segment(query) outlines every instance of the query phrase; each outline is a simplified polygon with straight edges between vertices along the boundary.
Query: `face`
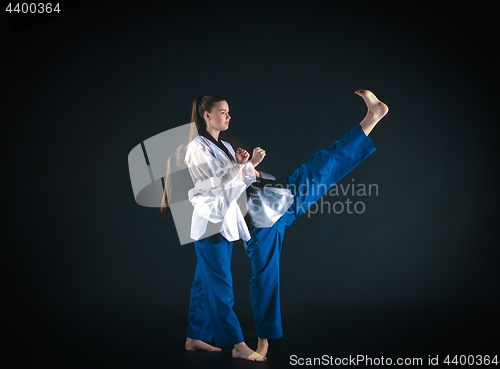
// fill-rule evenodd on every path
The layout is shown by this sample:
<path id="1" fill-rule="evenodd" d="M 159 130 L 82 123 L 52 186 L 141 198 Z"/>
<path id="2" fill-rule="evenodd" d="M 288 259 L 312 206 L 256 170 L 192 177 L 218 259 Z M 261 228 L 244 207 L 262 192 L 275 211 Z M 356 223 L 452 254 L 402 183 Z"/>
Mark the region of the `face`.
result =
<path id="1" fill-rule="evenodd" d="M 205 112 L 204 116 L 207 123 L 207 128 L 211 128 L 219 131 L 223 131 L 227 130 L 229 126 L 229 122 L 231 118 L 229 114 L 229 107 L 226 101 L 222 101 L 215 103 L 213 107 L 211 112 Z"/>

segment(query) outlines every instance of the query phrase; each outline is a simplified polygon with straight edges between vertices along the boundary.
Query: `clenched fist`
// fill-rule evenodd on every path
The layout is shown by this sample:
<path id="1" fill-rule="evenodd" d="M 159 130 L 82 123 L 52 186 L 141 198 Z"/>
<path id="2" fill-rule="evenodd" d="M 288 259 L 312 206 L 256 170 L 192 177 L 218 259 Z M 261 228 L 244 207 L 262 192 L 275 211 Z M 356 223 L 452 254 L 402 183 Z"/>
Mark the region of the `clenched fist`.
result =
<path id="1" fill-rule="evenodd" d="M 247 161 L 250 155 L 247 151 L 239 147 L 235 153 L 238 164 L 241 164 Z"/>
<path id="2" fill-rule="evenodd" d="M 259 147 L 258 147 L 253 150 L 252 160 L 251 158 L 251 160 L 255 168 L 262 160 L 263 160 L 266 154 L 264 150 Z"/>

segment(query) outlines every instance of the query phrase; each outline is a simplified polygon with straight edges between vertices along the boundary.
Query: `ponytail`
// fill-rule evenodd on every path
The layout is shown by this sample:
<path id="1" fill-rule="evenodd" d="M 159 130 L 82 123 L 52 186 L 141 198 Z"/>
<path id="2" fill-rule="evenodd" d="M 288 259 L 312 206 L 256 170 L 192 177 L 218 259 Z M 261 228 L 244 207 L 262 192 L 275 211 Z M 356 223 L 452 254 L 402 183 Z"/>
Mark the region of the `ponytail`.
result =
<path id="1" fill-rule="evenodd" d="M 191 122 L 194 122 L 196 126 L 198 132 L 205 130 L 207 129 L 206 122 L 204 116 L 204 112 L 211 112 L 216 102 L 225 101 L 223 97 L 216 95 L 206 95 L 197 97 L 193 100 L 192 109 L 192 113 Z"/>
<path id="2" fill-rule="evenodd" d="M 207 95 L 195 97 L 192 104 L 191 123 L 194 123 L 191 128 L 189 143 L 197 136 L 199 132 L 203 131 L 207 128 L 204 114 L 206 111 L 211 112 L 216 102 L 225 101 L 223 97 L 216 95 Z M 160 209 L 160 215 L 167 217 L 166 216 L 171 212 L 168 200 L 172 191 L 172 183 L 170 176 L 172 166 L 175 165 L 175 159 L 173 156 L 168 158 L 167 165 L 167 173 L 165 177 L 165 181 L 163 194 Z"/>

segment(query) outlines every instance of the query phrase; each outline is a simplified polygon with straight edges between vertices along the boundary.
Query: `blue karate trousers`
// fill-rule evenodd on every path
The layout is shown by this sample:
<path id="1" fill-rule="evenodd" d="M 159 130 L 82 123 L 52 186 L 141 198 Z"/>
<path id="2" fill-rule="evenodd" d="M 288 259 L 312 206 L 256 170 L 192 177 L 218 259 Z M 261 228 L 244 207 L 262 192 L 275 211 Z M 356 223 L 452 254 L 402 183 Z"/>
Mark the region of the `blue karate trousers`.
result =
<path id="1" fill-rule="evenodd" d="M 317 201 L 335 184 L 360 163 L 376 150 L 372 140 L 365 135 L 359 123 L 341 138 L 325 148 L 318 151 L 283 181 L 288 185 L 294 196 L 294 201 L 288 210 L 272 227 L 258 228 L 252 225 L 253 238 L 244 243 L 246 253 L 250 259 L 252 270 L 250 282 L 250 295 L 257 335 L 260 338 L 275 339 L 283 336 L 281 318 L 279 292 L 279 261 L 285 230 L 302 214 Z M 244 341 L 240 324 L 233 310 L 234 300 L 230 265 L 233 243 L 220 235 L 220 243 L 215 243 L 213 236 L 194 242 L 196 251 L 197 261 L 195 276 L 191 289 L 187 337 L 210 342 L 215 338 L 215 344 L 219 347 L 237 344 Z"/>

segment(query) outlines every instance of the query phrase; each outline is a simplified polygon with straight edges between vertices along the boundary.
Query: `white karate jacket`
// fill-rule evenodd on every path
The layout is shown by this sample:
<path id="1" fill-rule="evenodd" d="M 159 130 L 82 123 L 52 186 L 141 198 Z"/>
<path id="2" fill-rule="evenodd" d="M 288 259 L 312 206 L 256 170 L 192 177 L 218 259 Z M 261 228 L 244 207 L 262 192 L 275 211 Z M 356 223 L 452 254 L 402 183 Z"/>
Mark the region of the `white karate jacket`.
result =
<path id="1" fill-rule="evenodd" d="M 188 191 L 188 197 L 194 208 L 191 227 L 191 238 L 198 241 L 206 232 L 208 222 L 217 223 L 222 222 L 220 232 L 228 241 L 235 241 L 241 239 L 247 241 L 252 239 L 237 200 L 242 194 L 256 179 L 253 164 L 249 161 L 240 165 L 230 160 L 222 149 L 205 137 L 199 135 L 189 143 L 186 154 L 185 161 L 195 187 Z M 293 202 L 293 195 L 289 189 L 273 187 L 265 187 L 247 200 L 247 210 L 252 218 L 252 224 L 257 227 L 270 227 L 286 212 Z M 227 141 L 219 140 L 228 149 L 229 153 L 236 157 L 232 147 Z M 259 171 L 261 178 L 275 180 L 275 176 Z"/>

